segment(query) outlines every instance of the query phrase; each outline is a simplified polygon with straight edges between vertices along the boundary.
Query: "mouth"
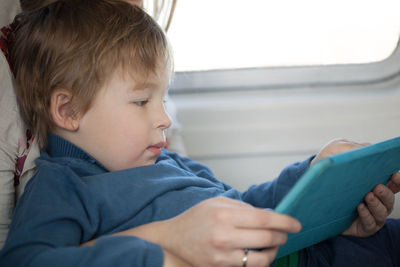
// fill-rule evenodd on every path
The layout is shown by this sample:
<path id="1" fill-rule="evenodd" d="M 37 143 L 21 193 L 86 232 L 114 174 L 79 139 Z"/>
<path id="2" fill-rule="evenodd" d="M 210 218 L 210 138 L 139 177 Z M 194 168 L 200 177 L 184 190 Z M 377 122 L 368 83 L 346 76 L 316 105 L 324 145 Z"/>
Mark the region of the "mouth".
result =
<path id="1" fill-rule="evenodd" d="M 148 150 L 154 154 L 154 155 L 159 156 L 161 153 L 162 152 L 162 148 L 165 148 L 166 146 L 166 142 L 160 142 L 154 145 L 149 146 L 147 149 Z"/>

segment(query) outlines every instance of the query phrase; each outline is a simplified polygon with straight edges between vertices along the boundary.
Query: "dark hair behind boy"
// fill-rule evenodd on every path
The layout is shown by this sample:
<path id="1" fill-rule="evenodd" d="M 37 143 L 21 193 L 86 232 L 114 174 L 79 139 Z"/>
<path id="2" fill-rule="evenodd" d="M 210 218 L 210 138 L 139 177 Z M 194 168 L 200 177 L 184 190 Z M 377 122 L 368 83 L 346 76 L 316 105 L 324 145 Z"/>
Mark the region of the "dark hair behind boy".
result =
<path id="1" fill-rule="evenodd" d="M 20 0 L 20 5 L 22 10 L 26 12 L 27 11 L 34 11 L 52 3 L 56 1 L 53 0 Z"/>
<path id="2" fill-rule="evenodd" d="M 146 79 L 146 74 L 155 71 L 159 64 L 170 64 L 170 55 L 166 38 L 162 30 L 153 19 L 140 8 L 118 0 L 61 0 L 57 1 L 42 1 L 46 5 L 42 7 L 34 6 L 25 6 L 24 11 L 16 19 L 17 27 L 11 47 L 11 62 L 16 78 L 17 94 L 28 122 L 37 136 L 42 147 L 46 145 L 47 132 L 54 127 L 50 114 L 50 98 L 53 92 L 58 89 L 68 90 L 73 94 L 74 114 L 84 113 L 89 109 L 91 102 L 98 91 L 104 84 L 116 68 L 120 67 L 127 68 L 138 79 Z"/>

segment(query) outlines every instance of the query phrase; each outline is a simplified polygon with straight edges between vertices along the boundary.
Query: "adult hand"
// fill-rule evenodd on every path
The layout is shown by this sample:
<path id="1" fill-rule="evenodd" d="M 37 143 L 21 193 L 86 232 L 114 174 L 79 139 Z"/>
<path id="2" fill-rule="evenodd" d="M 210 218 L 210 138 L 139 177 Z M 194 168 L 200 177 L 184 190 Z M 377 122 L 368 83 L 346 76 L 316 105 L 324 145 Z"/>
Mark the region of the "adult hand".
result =
<path id="1" fill-rule="evenodd" d="M 135 236 L 160 245 L 164 251 L 164 266 L 242 266 L 245 254 L 244 249 L 258 249 L 247 252 L 247 266 L 268 266 L 275 258 L 278 248 L 286 242 L 288 232 L 292 233 L 300 231 L 301 225 L 297 220 L 288 216 L 279 214 L 270 210 L 259 209 L 240 201 L 222 197 L 218 197 L 203 201 L 177 216 L 168 220 L 153 222 L 113 234 Z M 97 240 L 92 240 L 81 245 L 91 247 Z"/>
<path id="2" fill-rule="evenodd" d="M 166 234 L 160 237 L 163 247 L 167 250 L 196 266 L 243 266 L 244 250 L 264 248 L 263 250 L 250 250 L 247 255 L 247 266 L 267 266 L 274 260 L 279 246 L 285 243 L 287 239 L 287 232 L 293 233 L 299 231 L 301 227 L 300 223 L 293 218 L 267 210 L 259 209 L 242 202 L 222 197 L 218 197 L 204 201 L 176 217 L 164 222 L 165 230 L 160 232 Z"/>
<path id="3" fill-rule="evenodd" d="M 193 266 L 191 265 L 175 255 L 164 249 L 163 251 L 164 255 L 164 258 L 163 267 L 189 267 Z"/>

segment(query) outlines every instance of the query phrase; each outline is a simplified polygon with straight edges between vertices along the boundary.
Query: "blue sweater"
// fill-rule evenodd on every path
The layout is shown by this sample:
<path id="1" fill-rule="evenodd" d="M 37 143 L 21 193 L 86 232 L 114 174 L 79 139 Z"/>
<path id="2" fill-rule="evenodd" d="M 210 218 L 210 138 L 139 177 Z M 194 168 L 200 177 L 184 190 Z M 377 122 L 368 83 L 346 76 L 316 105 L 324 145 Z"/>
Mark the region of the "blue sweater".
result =
<path id="1" fill-rule="evenodd" d="M 307 168 L 310 159 L 287 167 L 275 181 L 249 187 L 246 192 L 242 193 L 216 179 L 207 167 L 188 158 L 181 157 L 165 150 L 154 165 L 113 172 L 109 172 L 98 162 L 84 151 L 58 136 L 50 135 L 47 154 L 43 152 L 37 162 L 37 172 L 28 183 L 24 193 L 17 204 L 6 243 L 0 254 L 0 266 L 35 266 L 39 267 L 52 266 L 62 267 L 81 266 L 120 266 L 163 266 L 163 254 L 160 246 L 132 236 L 111 236 L 108 235 L 151 222 L 170 218 L 179 214 L 201 201 L 218 196 L 224 196 L 244 201 L 257 207 L 274 208 Z M 94 246 L 80 248 L 79 244 L 98 238 Z"/>

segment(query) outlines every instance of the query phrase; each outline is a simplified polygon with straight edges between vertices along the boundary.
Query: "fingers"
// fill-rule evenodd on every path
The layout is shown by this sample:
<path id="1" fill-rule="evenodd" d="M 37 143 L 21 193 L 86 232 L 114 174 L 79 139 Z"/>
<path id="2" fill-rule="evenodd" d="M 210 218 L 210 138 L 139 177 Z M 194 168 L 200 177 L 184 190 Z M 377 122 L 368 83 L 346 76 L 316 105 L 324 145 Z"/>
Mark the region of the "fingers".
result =
<path id="1" fill-rule="evenodd" d="M 377 185 L 372 191 L 377 199 L 386 209 L 386 214 L 384 215 L 388 216 L 393 210 L 395 201 L 395 197 L 394 194 L 391 189 L 383 185 Z M 372 210 L 371 213 L 375 214 Z M 382 213 L 384 212 L 382 208 Z M 382 207 L 377 207 L 380 208 Z"/>
<path id="2" fill-rule="evenodd" d="M 373 231 L 377 226 L 380 227 L 385 223 L 387 217 L 393 209 L 394 203 L 394 195 L 390 189 L 382 185 L 379 185 L 374 188 L 374 190 L 366 195 L 365 199 L 366 205 L 360 204 L 358 208 L 358 212 L 361 220 L 361 223 L 366 232 Z"/>
<path id="3" fill-rule="evenodd" d="M 220 257 L 214 258 L 212 265 L 219 266 L 241 266 L 239 267 L 246 266 L 269 266 L 274 260 L 278 251 L 277 247 L 269 249 L 261 250 L 249 250 L 246 254 L 244 249 L 237 249 L 231 253 L 224 255 Z M 246 262 L 246 265 L 243 263 Z"/>
<path id="4" fill-rule="evenodd" d="M 368 210 L 374 218 L 377 225 L 382 225 L 384 224 L 389 213 L 389 211 L 387 207 L 382 203 L 380 199 L 377 198 L 375 194 L 370 192 L 365 198 Z"/>
<path id="5" fill-rule="evenodd" d="M 255 208 L 251 209 L 244 209 L 239 212 L 231 214 L 232 218 L 231 219 L 235 222 L 235 226 L 241 228 L 262 229 L 266 229 L 279 231 L 293 233 L 300 231 L 301 225 L 297 220 L 289 216 L 277 213 L 271 210 L 267 210 Z"/>
<path id="6" fill-rule="evenodd" d="M 208 265 L 211 266 L 236 266 L 240 267 L 245 266 L 269 266 L 274 260 L 278 251 L 278 247 L 274 247 L 276 248 L 267 249 L 259 251 L 260 250 L 248 250 L 247 254 L 245 253 L 245 249 L 236 249 L 233 251 L 228 252 L 214 255 Z"/>
<path id="7" fill-rule="evenodd" d="M 234 230 L 231 235 L 226 237 L 228 239 L 224 243 L 229 244 L 234 248 L 248 248 L 252 249 L 269 248 L 280 246 L 286 243 L 287 239 L 287 233 L 279 231 L 272 230 L 256 229 L 246 229 L 240 228 Z"/>
<path id="8" fill-rule="evenodd" d="M 337 142 L 342 146 L 342 150 L 347 151 L 353 149 L 358 148 L 369 145 L 371 144 L 366 142 L 361 142 L 363 143 L 348 140 L 344 139 L 342 139 Z"/>
<path id="9" fill-rule="evenodd" d="M 400 192 L 400 172 L 396 172 L 398 173 L 393 174 L 391 180 L 388 182 L 387 187 L 395 194 L 399 192 Z"/>
<path id="10" fill-rule="evenodd" d="M 327 157 L 344 152 L 365 146 L 370 145 L 370 143 L 360 143 L 341 138 L 339 139 L 335 139 L 331 141 L 322 148 L 315 158 L 311 161 L 311 165 L 323 158 Z"/>
<path id="11" fill-rule="evenodd" d="M 360 204 L 357 208 L 359 216 L 359 220 L 361 224 L 362 229 L 359 229 L 358 232 L 361 236 L 365 236 L 375 232 L 377 227 L 377 223 L 374 217 L 369 210 L 365 205 L 366 204 Z"/>
<path id="12" fill-rule="evenodd" d="M 204 203 L 211 203 L 214 205 L 218 206 L 217 213 L 214 214 L 216 221 L 221 222 L 228 222 L 238 228 L 261 229 L 277 230 L 278 231 L 294 233 L 300 231 L 301 225 L 296 219 L 289 216 L 277 213 L 272 210 L 256 208 L 246 203 L 223 197 L 219 197 L 211 200 L 204 201 Z"/>
<path id="13" fill-rule="evenodd" d="M 256 250 L 251 250 L 248 254 L 247 266 L 267 266 L 275 259 L 278 248 L 287 241 L 287 232 L 298 232 L 301 228 L 300 223 L 294 218 L 268 210 L 257 208 L 245 203 L 235 200 L 223 197 L 218 197 L 201 202 L 184 213 L 175 218 L 181 226 L 183 225 L 195 223 L 197 227 L 187 227 L 185 236 L 196 236 L 194 245 L 185 245 L 183 249 L 178 250 L 176 253 L 189 262 L 205 263 L 201 266 L 243 266 L 244 249 L 263 249 L 262 251 Z M 192 237 L 186 244 L 194 243 Z M 190 213 L 192 216 L 184 216 Z M 182 233 L 182 227 L 178 227 Z M 190 253 L 184 253 L 181 251 L 187 251 Z M 191 252 L 196 249 L 196 253 Z M 190 218 L 189 222 L 186 218 Z"/>
<path id="14" fill-rule="evenodd" d="M 216 225 L 221 226 L 223 230 L 218 227 L 216 231 L 212 234 L 212 238 L 211 242 L 214 247 L 223 249 L 252 248 L 256 249 L 263 248 L 271 248 L 283 245 L 287 240 L 287 232 L 293 233 L 300 231 L 301 227 L 300 223 L 295 219 L 289 216 L 277 213 L 271 210 L 255 208 L 249 205 L 238 204 L 227 199 L 217 199 L 218 205 L 218 212 L 208 215 L 213 217 Z"/>
<path id="15" fill-rule="evenodd" d="M 273 248 L 271 249 L 267 249 L 260 251 L 250 250 L 247 255 L 247 266 L 268 266 L 272 263 L 275 258 L 278 251 L 278 248 Z M 242 253 L 242 259 L 243 257 L 243 251 Z M 238 266 L 243 266 L 243 264 L 242 264 Z"/>
<path id="16" fill-rule="evenodd" d="M 366 142 L 361 143 L 353 141 L 350 141 L 346 139 L 335 139 L 328 145 L 332 145 L 333 147 L 333 153 L 336 154 L 346 152 L 350 150 L 351 150 L 365 146 L 370 145 L 370 143 L 366 143 Z"/>
<path id="17" fill-rule="evenodd" d="M 358 213 L 358 217 L 347 230 L 342 233 L 345 235 L 350 235 L 360 237 L 366 237 L 370 236 L 378 231 L 382 228 L 386 221 L 387 217 L 393 209 L 394 203 L 394 195 L 392 191 L 387 187 L 383 185 L 377 185 L 373 190 L 366 195 L 364 199 L 366 203 L 361 203 L 357 208 Z"/>

